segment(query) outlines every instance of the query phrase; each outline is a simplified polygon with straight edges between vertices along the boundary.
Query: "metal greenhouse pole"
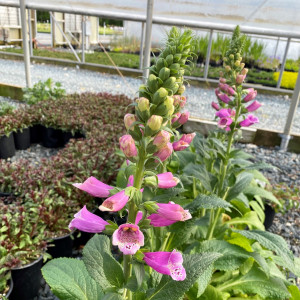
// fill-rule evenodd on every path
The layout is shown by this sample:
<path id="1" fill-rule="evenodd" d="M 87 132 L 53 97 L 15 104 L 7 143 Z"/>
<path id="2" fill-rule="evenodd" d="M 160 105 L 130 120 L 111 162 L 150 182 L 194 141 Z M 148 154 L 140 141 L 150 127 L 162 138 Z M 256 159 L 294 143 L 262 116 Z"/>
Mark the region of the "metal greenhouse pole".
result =
<path id="1" fill-rule="evenodd" d="M 143 69 L 144 67 L 143 74 L 143 79 L 144 83 L 145 83 L 149 75 L 149 71 L 148 67 L 150 66 L 151 44 L 152 28 L 152 24 L 153 10 L 154 0 L 148 0 L 147 3 L 147 11 L 146 26 L 145 43 L 144 58 Z"/>
<path id="2" fill-rule="evenodd" d="M 300 68 L 299 70 L 295 88 L 293 94 L 288 114 L 284 130 L 284 133 L 281 135 L 282 139 L 280 147 L 281 150 L 286 151 L 287 151 L 288 146 L 290 138 L 291 138 L 290 134 L 293 122 L 298 106 L 299 102 L 300 90 Z"/>
<path id="3" fill-rule="evenodd" d="M 32 86 L 31 82 L 30 65 L 30 59 L 29 44 L 27 30 L 26 14 L 25 9 L 25 0 L 20 0 L 20 11 L 21 19 L 22 37 L 23 41 L 24 57 L 25 70 L 26 80 L 26 86 L 30 88 Z"/>

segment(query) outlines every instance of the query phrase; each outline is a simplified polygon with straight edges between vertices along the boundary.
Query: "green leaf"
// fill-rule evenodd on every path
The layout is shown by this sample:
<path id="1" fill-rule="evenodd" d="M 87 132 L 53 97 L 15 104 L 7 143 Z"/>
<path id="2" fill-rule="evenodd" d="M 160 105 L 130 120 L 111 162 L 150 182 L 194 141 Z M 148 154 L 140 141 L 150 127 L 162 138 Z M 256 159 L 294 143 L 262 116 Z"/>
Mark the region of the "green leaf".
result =
<path id="1" fill-rule="evenodd" d="M 288 289 L 292 297 L 288 299 L 291 300 L 299 300 L 300 298 L 300 292 L 298 287 L 294 285 L 290 285 L 289 287 L 288 285 Z"/>
<path id="2" fill-rule="evenodd" d="M 233 225 L 244 224 L 250 226 L 248 227 L 253 227 L 262 230 L 264 230 L 264 226 L 259 219 L 256 212 L 252 211 L 251 212 L 247 212 L 244 216 L 234 218 L 226 222 L 227 225 Z"/>
<path id="3" fill-rule="evenodd" d="M 202 297 L 197 298 L 197 300 L 225 300 L 229 298 L 230 296 L 231 295 L 227 293 L 223 293 L 219 291 L 218 290 L 218 289 L 210 285 L 208 285 L 204 293 L 200 296 Z"/>
<path id="4" fill-rule="evenodd" d="M 271 192 L 267 191 L 261 187 L 255 186 L 249 185 L 251 186 L 247 186 L 243 192 L 244 194 L 254 196 L 259 196 L 277 204 L 277 205 L 281 207 L 282 206 L 280 202 L 278 200 Z"/>
<path id="5" fill-rule="evenodd" d="M 214 253 L 203 253 L 205 254 L 187 255 L 183 256 L 184 261 L 183 265 L 186 270 L 187 275 L 185 281 L 175 281 L 169 276 L 163 276 L 159 284 L 154 292 L 147 300 L 163 300 L 170 299 L 174 300 L 181 299 L 185 292 L 189 290 L 196 281 L 213 263 L 216 259 L 220 257 L 220 254 Z"/>
<path id="6" fill-rule="evenodd" d="M 109 294 L 105 294 L 105 296 L 100 300 L 123 300 L 122 296 L 116 293 L 107 293 Z M 92 300 L 92 299 L 93 298 L 89 299 Z"/>
<path id="7" fill-rule="evenodd" d="M 232 207 L 232 205 L 226 201 L 222 199 L 216 195 L 207 195 L 201 194 L 196 197 L 193 201 L 186 206 L 184 207 L 187 209 L 192 213 L 196 212 L 198 209 L 203 208 L 208 209 L 223 208 L 227 209 L 231 207 Z"/>
<path id="8" fill-rule="evenodd" d="M 228 243 L 236 245 L 241 247 L 247 251 L 249 252 L 253 252 L 250 241 L 247 238 L 240 234 L 239 233 L 233 232 L 231 235 L 230 239 L 225 240 L 228 242 Z"/>
<path id="9" fill-rule="evenodd" d="M 261 295 L 262 297 L 274 300 L 278 299 L 283 300 L 287 299 L 290 295 L 287 289 L 282 280 L 275 278 L 268 278 L 264 273 L 264 272 L 257 268 L 253 267 L 250 272 L 245 275 L 241 275 L 232 279 L 232 280 L 226 282 L 222 285 L 218 286 L 218 290 L 222 292 L 228 292 L 232 291 L 244 293 L 257 294 Z"/>
<path id="10" fill-rule="evenodd" d="M 290 251 L 286 242 L 282 237 L 266 231 L 253 230 L 249 231 L 235 230 L 234 231 L 239 233 L 246 237 L 247 238 L 252 240 L 256 240 L 259 243 L 264 247 L 275 252 L 276 254 L 282 258 L 285 263 L 286 267 L 293 272 L 295 269 L 293 254 Z"/>
<path id="11" fill-rule="evenodd" d="M 250 201 L 249 204 L 252 209 L 256 212 L 261 222 L 263 223 L 265 219 L 265 215 L 264 211 L 260 205 L 259 205 L 257 201 Z"/>
<path id="12" fill-rule="evenodd" d="M 253 178 L 253 174 L 252 174 L 244 172 L 238 175 L 236 183 L 229 189 L 226 198 L 226 200 L 229 201 L 236 197 L 242 192 L 244 191 L 247 186 L 249 186 L 249 185 Z"/>
<path id="13" fill-rule="evenodd" d="M 46 281 L 50 286 L 52 291 L 59 299 L 64 300 L 88 300 L 95 299 L 99 300 L 103 298 L 103 293 L 100 287 L 93 278 L 91 278 L 84 264 L 81 260 L 70 258 L 59 258 L 49 261 L 42 269 L 42 273 Z"/>
<path id="14" fill-rule="evenodd" d="M 83 253 L 83 260 L 86 267 L 89 273 L 100 286 L 104 290 L 112 290 L 117 289 L 122 287 L 124 283 L 124 278 L 122 266 L 115 260 L 111 254 L 110 245 L 110 240 L 107 236 L 101 235 L 95 235 L 89 241 L 84 248 Z"/>
<path id="15" fill-rule="evenodd" d="M 138 288 L 142 285 L 145 275 L 145 271 L 144 264 L 139 263 L 135 263 L 133 264 L 133 268 L 135 275 L 136 279 Z"/>

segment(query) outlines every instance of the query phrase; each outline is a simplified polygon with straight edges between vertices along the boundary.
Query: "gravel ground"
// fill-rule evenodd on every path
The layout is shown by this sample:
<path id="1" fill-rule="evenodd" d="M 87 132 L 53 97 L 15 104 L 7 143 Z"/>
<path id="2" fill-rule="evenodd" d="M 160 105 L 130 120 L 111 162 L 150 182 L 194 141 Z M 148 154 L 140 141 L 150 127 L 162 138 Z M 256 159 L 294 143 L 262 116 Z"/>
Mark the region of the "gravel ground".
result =
<path id="1" fill-rule="evenodd" d="M 44 81 L 50 77 L 57 81 L 61 82 L 67 93 L 79 93 L 87 91 L 94 92 L 107 92 L 115 94 L 126 94 L 127 96 L 134 97 L 138 88 L 141 83 L 141 78 L 136 78 L 126 77 L 123 79 L 119 76 L 74 68 L 41 64 L 31 64 L 32 82 L 35 83 L 40 80 Z M 277 96 L 262 94 L 257 96 L 257 100 L 263 103 L 264 107 L 255 114 L 259 117 L 260 121 L 257 127 L 266 129 L 283 131 L 284 126 L 289 107 L 290 100 L 288 96 Z M 212 120 L 214 117 L 214 112 L 210 106 L 211 101 L 215 100 L 214 89 L 194 87 L 190 86 L 186 91 L 186 96 L 188 97 L 187 108 L 193 116 L 204 119 Z M 25 76 L 24 65 L 22 61 L 16 61 L 0 59 L 0 82 L 14 85 L 25 86 Z M 300 110 L 298 109 L 292 131 L 295 133 L 300 133 Z"/>

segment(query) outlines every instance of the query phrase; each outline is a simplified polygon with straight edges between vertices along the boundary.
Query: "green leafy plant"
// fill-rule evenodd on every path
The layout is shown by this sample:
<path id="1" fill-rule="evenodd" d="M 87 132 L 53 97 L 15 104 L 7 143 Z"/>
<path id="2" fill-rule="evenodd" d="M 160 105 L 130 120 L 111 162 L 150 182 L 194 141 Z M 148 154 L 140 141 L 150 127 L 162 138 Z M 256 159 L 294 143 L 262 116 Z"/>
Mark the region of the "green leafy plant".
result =
<path id="1" fill-rule="evenodd" d="M 14 106 L 6 102 L 1 102 L 0 105 L 0 117 L 5 115 L 9 115 L 12 114 L 15 108 Z"/>
<path id="2" fill-rule="evenodd" d="M 44 101 L 49 99 L 56 100 L 64 96 L 65 94 L 65 90 L 61 87 L 61 83 L 57 82 L 56 82 L 53 87 L 53 82 L 51 78 L 49 78 L 44 82 L 40 81 L 37 83 L 31 88 L 23 88 L 23 92 L 24 92 L 23 98 L 26 103 L 30 105 L 35 104 L 41 101 Z"/>

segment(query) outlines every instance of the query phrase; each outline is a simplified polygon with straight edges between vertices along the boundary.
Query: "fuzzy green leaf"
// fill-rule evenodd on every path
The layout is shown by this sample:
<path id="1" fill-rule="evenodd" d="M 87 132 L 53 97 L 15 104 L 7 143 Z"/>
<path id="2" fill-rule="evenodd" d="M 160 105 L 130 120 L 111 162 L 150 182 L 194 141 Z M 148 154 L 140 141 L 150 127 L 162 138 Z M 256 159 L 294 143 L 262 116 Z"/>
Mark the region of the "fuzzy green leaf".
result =
<path id="1" fill-rule="evenodd" d="M 252 174 L 244 172 L 238 175 L 236 183 L 228 190 L 228 192 L 226 198 L 227 201 L 229 201 L 236 197 L 242 192 L 246 189 L 247 185 L 248 187 L 253 178 L 253 174 Z"/>
<path id="2" fill-rule="evenodd" d="M 185 267 L 187 275 L 185 281 L 175 281 L 169 276 L 163 276 L 159 284 L 154 292 L 147 300 L 163 300 L 170 299 L 174 300 L 181 299 L 185 292 L 189 290 L 196 281 L 213 263 L 216 259 L 220 257 L 220 254 L 214 253 L 203 253 L 205 254 L 187 255 L 183 256 L 184 261 L 183 266 Z"/>
<path id="3" fill-rule="evenodd" d="M 260 187 L 256 186 L 250 186 L 252 185 L 248 186 L 247 186 L 243 192 L 244 194 L 254 196 L 259 196 L 277 204 L 277 205 L 281 207 L 282 206 L 280 202 L 278 200 L 271 192 L 267 191 L 264 189 Z"/>
<path id="4" fill-rule="evenodd" d="M 46 281 L 50 286 L 52 291 L 59 299 L 64 300 L 88 300 L 92 299 L 99 300 L 103 298 L 103 292 L 101 288 L 92 277 L 91 278 L 83 262 L 83 261 L 75 259 L 69 258 L 60 258 L 49 261 L 42 269 L 42 273 Z"/>
<path id="5" fill-rule="evenodd" d="M 249 227 L 253 227 L 262 230 L 264 230 L 264 226 L 259 219 L 256 212 L 252 211 L 251 212 L 247 212 L 244 216 L 234 218 L 226 222 L 227 225 L 231 225 L 242 224 L 248 225 Z"/>
<path id="6" fill-rule="evenodd" d="M 95 235 L 86 245 L 83 251 L 83 260 L 86 267 L 89 273 L 94 279 L 101 287 L 104 291 L 117 289 L 122 287 L 124 283 L 124 278 L 122 266 L 114 259 L 111 253 L 110 247 L 110 240 L 107 236 L 101 235 Z"/>

